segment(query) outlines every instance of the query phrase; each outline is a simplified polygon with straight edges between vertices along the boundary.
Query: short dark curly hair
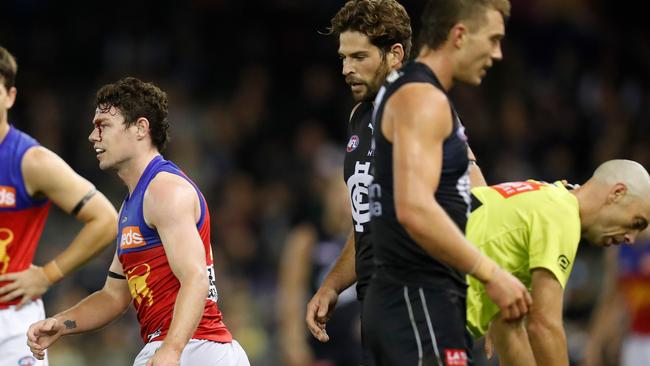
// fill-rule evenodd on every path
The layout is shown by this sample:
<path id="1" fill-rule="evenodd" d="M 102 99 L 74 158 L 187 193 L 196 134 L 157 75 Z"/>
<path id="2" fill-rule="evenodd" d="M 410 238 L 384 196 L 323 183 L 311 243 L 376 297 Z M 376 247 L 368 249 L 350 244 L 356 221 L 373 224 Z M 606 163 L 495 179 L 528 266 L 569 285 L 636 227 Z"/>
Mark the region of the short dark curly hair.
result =
<path id="1" fill-rule="evenodd" d="M 372 44 L 385 53 L 396 43 L 402 44 L 404 51 L 404 60 L 408 59 L 412 45 L 412 33 L 409 16 L 403 6 L 394 0 L 350 0 L 343 6 L 331 20 L 331 27 L 326 31 L 327 36 L 333 34 L 338 35 L 346 31 L 355 31 L 367 36 Z"/>
<path id="2" fill-rule="evenodd" d="M 17 72 L 18 67 L 15 59 L 13 55 L 4 47 L 0 46 L 0 76 L 7 90 L 15 86 L 15 80 Z"/>
<path id="3" fill-rule="evenodd" d="M 145 82 L 133 77 L 126 77 L 114 83 L 105 85 L 97 91 L 96 102 L 96 106 L 100 111 L 105 111 L 113 107 L 118 108 L 124 116 L 126 127 L 132 126 L 136 122 L 138 118 L 145 118 L 149 121 L 150 127 L 150 133 L 153 145 L 161 152 L 165 149 L 169 136 L 168 130 L 169 124 L 167 119 L 168 111 L 168 103 L 167 94 L 154 84 Z"/>

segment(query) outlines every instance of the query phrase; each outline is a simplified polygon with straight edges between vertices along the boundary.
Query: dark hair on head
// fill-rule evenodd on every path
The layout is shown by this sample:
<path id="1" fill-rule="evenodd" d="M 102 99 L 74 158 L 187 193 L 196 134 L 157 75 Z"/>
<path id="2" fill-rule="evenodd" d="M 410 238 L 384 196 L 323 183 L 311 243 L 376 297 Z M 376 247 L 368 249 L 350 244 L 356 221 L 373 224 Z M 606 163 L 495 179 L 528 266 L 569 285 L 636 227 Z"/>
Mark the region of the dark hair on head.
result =
<path id="1" fill-rule="evenodd" d="M 4 47 L 0 46 L 0 77 L 1 77 L 6 89 L 10 89 L 10 88 L 15 86 L 15 80 L 17 72 L 18 67 L 15 59 L 13 55 Z"/>
<path id="2" fill-rule="evenodd" d="M 477 24 L 484 20 L 486 10 L 491 9 L 497 10 L 503 17 L 505 21 L 510 15 L 510 4 L 509 0 L 429 0 L 426 5 L 422 15 L 422 23 L 420 32 L 418 38 L 418 48 L 425 46 L 431 49 L 436 49 L 445 43 L 448 37 L 449 32 L 455 24 L 464 21 Z"/>
<path id="3" fill-rule="evenodd" d="M 103 112 L 108 110 L 112 107 L 118 108 L 124 116 L 126 127 L 132 126 L 139 118 L 146 118 L 149 122 L 151 139 L 154 146 L 161 152 L 164 150 L 169 137 L 168 129 L 169 125 L 167 118 L 168 110 L 168 101 L 166 93 L 152 83 L 147 83 L 133 77 L 126 77 L 114 83 L 103 86 L 97 93 L 96 100 L 96 107 Z"/>
<path id="4" fill-rule="evenodd" d="M 377 47 L 384 53 L 388 51 L 392 45 L 397 43 L 402 44 L 404 51 L 404 60 L 408 59 L 412 45 L 411 37 L 412 33 L 409 16 L 404 7 L 395 0 L 349 0 L 331 20 L 331 26 L 326 33 L 338 35 L 346 31 L 355 31 L 365 35 L 369 38 L 370 43 Z"/>

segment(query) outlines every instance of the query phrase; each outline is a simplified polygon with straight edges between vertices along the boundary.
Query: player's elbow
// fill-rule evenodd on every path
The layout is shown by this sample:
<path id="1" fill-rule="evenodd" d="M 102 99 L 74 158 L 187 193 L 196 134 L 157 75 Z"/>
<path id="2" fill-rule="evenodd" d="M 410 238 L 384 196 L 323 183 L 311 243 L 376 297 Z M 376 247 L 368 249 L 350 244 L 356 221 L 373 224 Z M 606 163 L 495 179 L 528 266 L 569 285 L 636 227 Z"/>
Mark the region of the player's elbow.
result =
<path id="1" fill-rule="evenodd" d="M 435 216 L 435 208 L 430 205 L 431 202 L 420 197 L 415 197 L 406 197 L 403 199 L 396 199 L 395 204 L 396 217 L 398 222 L 401 224 L 408 233 L 417 235 L 427 230 L 429 225 L 424 218 Z"/>
<path id="2" fill-rule="evenodd" d="M 182 286 L 189 286 L 195 290 L 205 294 L 207 296 L 209 288 L 209 280 L 205 268 L 201 268 L 200 266 L 196 266 L 184 270 L 182 275 L 177 277 Z"/>
<path id="3" fill-rule="evenodd" d="M 117 234 L 118 221 L 118 217 L 116 211 L 111 207 L 110 209 L 106 209 L 102 210 L 97 214 L 96 219 L 98 229 L 100 237 L 99 243 L 107 245 L 111 243 L 115 238 Z"/>
<path id="4" fill-rule="evenodd" d="M 397 221 L 409 232 L 417 229 L 418 224 L 420 215 L 418 213 L 420 210 L 419 203 L 413 200 L 403 199 L 402 200 L 396 199 L 395 206 L 395 210 Z"/>

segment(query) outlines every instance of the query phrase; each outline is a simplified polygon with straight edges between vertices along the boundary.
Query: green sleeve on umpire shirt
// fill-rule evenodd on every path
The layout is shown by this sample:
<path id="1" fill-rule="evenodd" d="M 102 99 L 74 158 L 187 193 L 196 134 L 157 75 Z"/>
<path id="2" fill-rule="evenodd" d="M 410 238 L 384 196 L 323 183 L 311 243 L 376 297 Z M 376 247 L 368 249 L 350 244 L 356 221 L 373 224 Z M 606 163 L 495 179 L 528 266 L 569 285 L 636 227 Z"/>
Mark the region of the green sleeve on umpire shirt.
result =
<path id="1" fill-rule="evenodd" d="M 559 205 L 549 204 L 536 212 L 531 222 L 529 246 L 529 267 L 531 271 L 536 268 L 544 268 L 552 272 L 564 289 L 572 269 L 580 237 L 580 222 L 575 213 L 577 206 L 572 205 L 568 202 Z"/>

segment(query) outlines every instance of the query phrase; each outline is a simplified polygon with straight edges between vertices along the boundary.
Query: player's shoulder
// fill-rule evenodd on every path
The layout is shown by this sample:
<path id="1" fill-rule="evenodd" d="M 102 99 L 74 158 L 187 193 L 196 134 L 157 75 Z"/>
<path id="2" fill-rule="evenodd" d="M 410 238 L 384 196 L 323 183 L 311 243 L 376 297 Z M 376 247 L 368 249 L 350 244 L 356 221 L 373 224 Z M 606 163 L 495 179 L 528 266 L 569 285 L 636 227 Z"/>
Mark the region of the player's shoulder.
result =
<path id="1" fill-rule="evenodd" d="M 165 171 L 160 171 L 151 180 L 146 189 L 145 194 L 145 199 L 164 200 L 172 200 L 178 197 L 185 198 L 189 195 L 196 195 L 195 189 L 189 181 L 180 175 Z"/>
<path id="2" fill-rule="evenodd" d="M 34 145 L 26 150 L 22 158 L 21 165 L 23 172 L 28 174 L 31 172 L 48 172 L 49 175 L 54 170 L 64 168 L 69 168 L 69 165 L 60 157 L 55 153 L 45 147 L 38 145 Z"/>

